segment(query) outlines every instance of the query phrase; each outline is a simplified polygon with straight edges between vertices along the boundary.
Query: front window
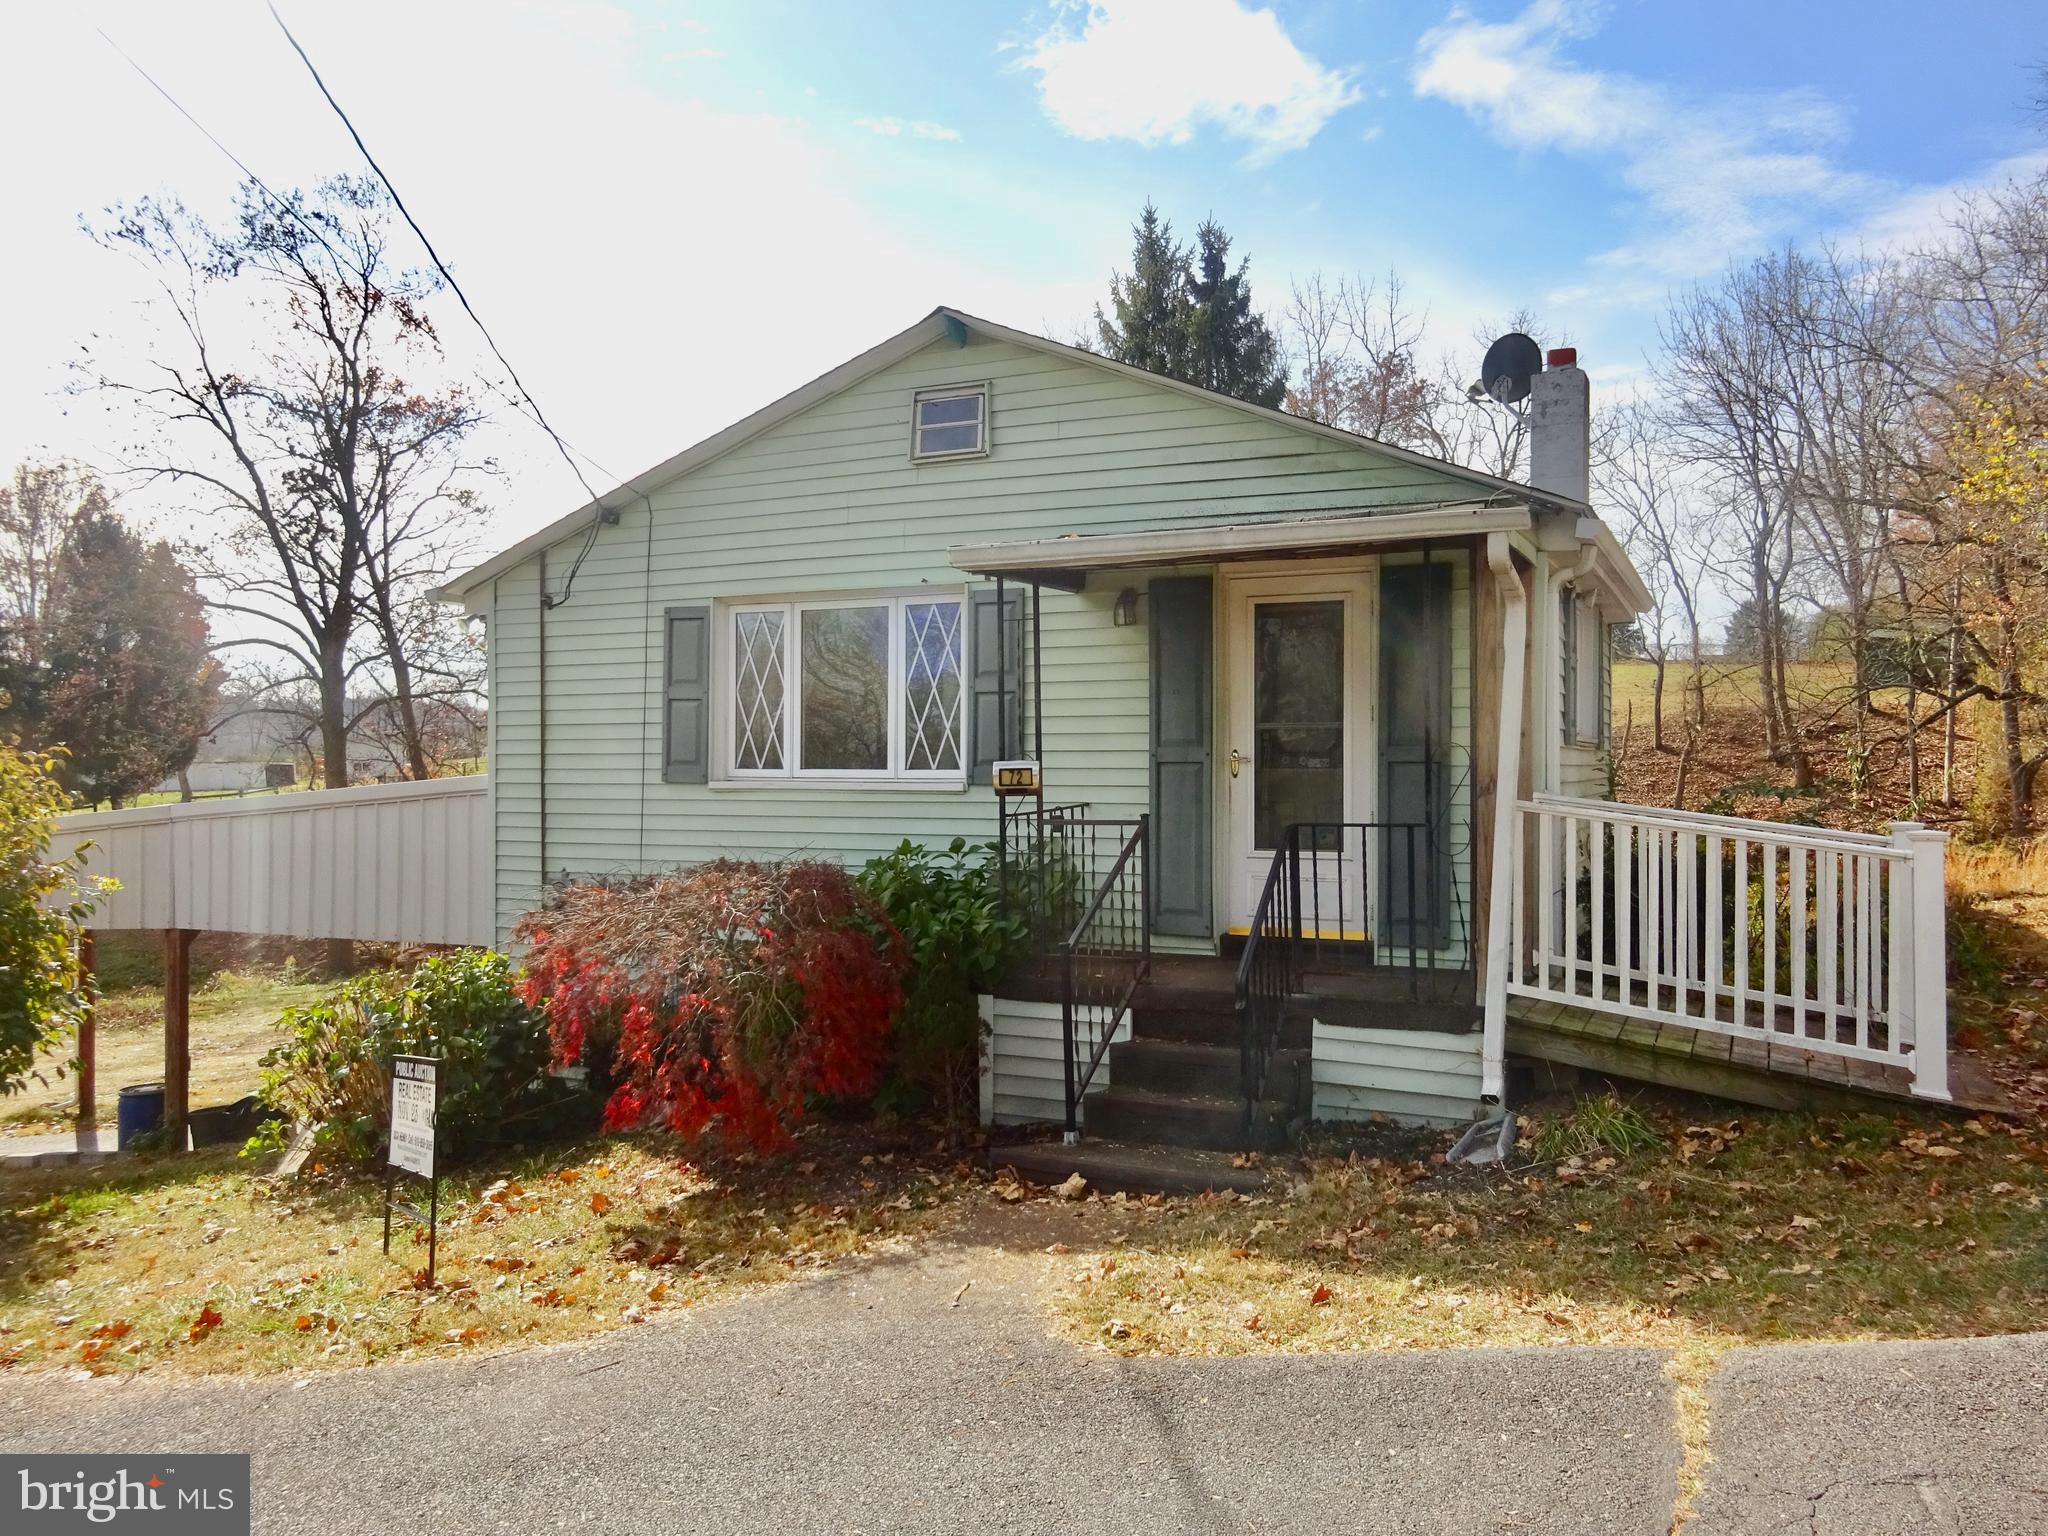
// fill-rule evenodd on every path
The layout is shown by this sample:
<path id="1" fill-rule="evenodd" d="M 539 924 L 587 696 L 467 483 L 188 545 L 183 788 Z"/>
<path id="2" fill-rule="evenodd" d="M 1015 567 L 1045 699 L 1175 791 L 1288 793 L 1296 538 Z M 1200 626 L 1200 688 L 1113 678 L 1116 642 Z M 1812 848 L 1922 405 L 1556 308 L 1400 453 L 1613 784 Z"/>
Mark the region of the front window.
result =
<path id="1" fill-rule="evenodd" d="M 800 609 L 799 721 L 800 767 L 806 772 L 880 774 L 889 772 L 890 609 L 885 606 L 819 607 Z"/>
<path id="2" fill-rule="evenodd" d="M 914 406 L 913 459 L 957 457 L 982 454 L 986 449 L 987 392 L 984 386 L 920 392 Z"/>
<path id="3" fill-rule="evenodd" d="M 729 768 L 735 779 L 793 778 L 961 781 L 965 765 L 965 604 L 960 597 L 921 596 L 736 605 L 729 610 L 726 631 L 730 651 Z"/>

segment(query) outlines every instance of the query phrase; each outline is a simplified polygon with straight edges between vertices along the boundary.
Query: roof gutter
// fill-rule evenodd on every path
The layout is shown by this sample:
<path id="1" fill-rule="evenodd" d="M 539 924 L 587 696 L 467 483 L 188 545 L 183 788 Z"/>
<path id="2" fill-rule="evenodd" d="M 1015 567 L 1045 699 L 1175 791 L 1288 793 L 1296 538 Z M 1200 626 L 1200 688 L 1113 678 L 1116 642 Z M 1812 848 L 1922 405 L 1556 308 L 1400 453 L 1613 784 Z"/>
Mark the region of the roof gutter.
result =
<path id="1" fill-rule="evenodd" d="M 967 573 L 991 576 L 1060 570 L 1112 569 L 1409 541 L 1413 539 L 1515 533 L 1532 527 L 1532 515 L 1528 506 L 1462 503 L 1417 510 L 1378 513 L 1365 510 L 1270 522 L 958 545 L 947 550 L 950 564 Z"/>

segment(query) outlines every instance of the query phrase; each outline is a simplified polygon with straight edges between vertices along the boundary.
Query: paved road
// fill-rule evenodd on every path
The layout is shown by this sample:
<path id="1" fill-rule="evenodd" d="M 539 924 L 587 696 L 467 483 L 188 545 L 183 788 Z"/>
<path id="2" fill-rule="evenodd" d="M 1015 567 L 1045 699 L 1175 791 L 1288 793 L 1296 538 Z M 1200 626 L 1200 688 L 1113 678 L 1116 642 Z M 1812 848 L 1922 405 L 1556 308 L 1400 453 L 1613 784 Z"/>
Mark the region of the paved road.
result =
<path id="1" fill-rule="evenodd" d="M 1715 1462 L 1692 1536 L 1865 1536 L 1888 1532 L 2048 1532 L 2048 1333 L 2019 1338 L 1740 1350 L 1730 1353 L 1708 1388 Z"/>
<path id="2" fill-rule="evenodd" d="M 1038 1261 L 935 1246 L 570 1348 L 337 1374 L 300 1383 L 0 1380 L 0 1445 L 10 1450 L 251 1449 L 258 1530 L 269 1533 L 647 1532 L 1146 1531 L 1665 1533 L 1677 1466 L 1670 1393 L 1656 1352 L 1565 1349 L 1180 1361 L 1120 1361 L 1048 1338 L 1033 1294 Z M 1812 1498 L 1841 1531 L 2048 1530 L 2048 1510 L 2022 1485 L 2048 1481 L 2048 1429 L 2040 1416 L 2048 1343 L 2038 1339 L 1865 1352 L 1743 1352 L 1714 1404 L 1729 1426 L 1701 1517 L 1702 1532 L 1803 1530 Z M 1904 1441 L 1920 1482 L 1889 1486 Z M 1849 1444 L 1837 1470 L 1823 1452 Z"/>

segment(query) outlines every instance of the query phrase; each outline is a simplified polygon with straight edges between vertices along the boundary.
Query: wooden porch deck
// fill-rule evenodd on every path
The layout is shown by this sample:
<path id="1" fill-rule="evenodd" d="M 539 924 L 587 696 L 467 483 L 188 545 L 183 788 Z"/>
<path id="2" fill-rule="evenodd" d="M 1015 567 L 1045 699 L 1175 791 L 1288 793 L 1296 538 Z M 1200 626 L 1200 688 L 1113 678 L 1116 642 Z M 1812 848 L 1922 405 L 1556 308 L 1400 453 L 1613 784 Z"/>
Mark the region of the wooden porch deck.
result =
<path id="1" fill-rule="evenodd" d="M 1912 1095 L 1907 1068 L 1802 1049 L 1791 1037 L 1742 1039 L 1678 1025 L 1650 1023 L 1561 1002 L 1509 997 L 1506 1045 L 1508 1054 L 1771 1108 L 1789 1110 L 1865 1110 L 1909 1104 L 1924 1107 L 1941 1103 Z M 1950 1062 L 1951 1107 L 2006 1116 L 2015 1112 L 2011 1101 L 1975 1060 L 1952 1052 Z"/>
<path id="2" fill-rule="evenodd" d="M 1480 1014 L 1473 973 L 1460 969 L 1417 970 L 1412 977 L 1406 967 L 1382 965 L 1342 969 L 1310 969 L 1304 973 L 1298 1008 L 1328 1023 L 1463 1032 L 1479 1028 Z M 1139 985 L 1131 1001 L 1135 1010 L 1222 1014 L 1235 1010 L 1235 956 L 1154 955 L 1149 979 Z M 1061 1000 L 1063 982 L 1058 963 L 1049 960 L 1019 969 L 999 989 L 1004 997 L 1050 1002 Z"/>

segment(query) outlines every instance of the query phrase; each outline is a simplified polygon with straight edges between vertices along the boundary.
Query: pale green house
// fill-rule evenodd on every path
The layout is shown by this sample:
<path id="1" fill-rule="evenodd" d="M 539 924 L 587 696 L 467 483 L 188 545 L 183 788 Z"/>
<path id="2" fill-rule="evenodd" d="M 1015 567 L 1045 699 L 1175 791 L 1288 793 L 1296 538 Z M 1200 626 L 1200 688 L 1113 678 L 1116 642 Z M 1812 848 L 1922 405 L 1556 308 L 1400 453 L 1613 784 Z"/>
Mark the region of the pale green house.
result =
<path id="1" fill-rule="evenodd" d="M 472 570 L 447 590 L 487 623 L 496 918 L 501 940 L 552 878 L 673 867 L 722 855 L 866 858 L 908 838 L 992 840 L 1000 826 L 992 763 L 1036 762 L 1040 793 L 1012 798 L 1008 843 L 1017 870 L 1067 869 L 1079 892 L 1048 916 L 1047 963 L 992 1000 L 983 1110 L 993 1120 L 1084 1118 L 1091 1133 L 1233 1145 L 1305 1113 L 1462 1121 L 1499 1092 L 1510 938 L 1487 914 L 1523 903 L 1515 881 L 1523 796 L 1604 794 L 1610 627 L 1648 606 L 1641 580 L 1587 501 L 1586 379 L 1566 353 L 1532 381 L 1532 484 L 1511 483 L 1141 371 L 944 308 Z M 1323 969 L 1350 977 L 1326 1009 L 1287 1006 Z M 1551 869 L 1552 906 L 1570 906 L 1567 881 Z"/>

